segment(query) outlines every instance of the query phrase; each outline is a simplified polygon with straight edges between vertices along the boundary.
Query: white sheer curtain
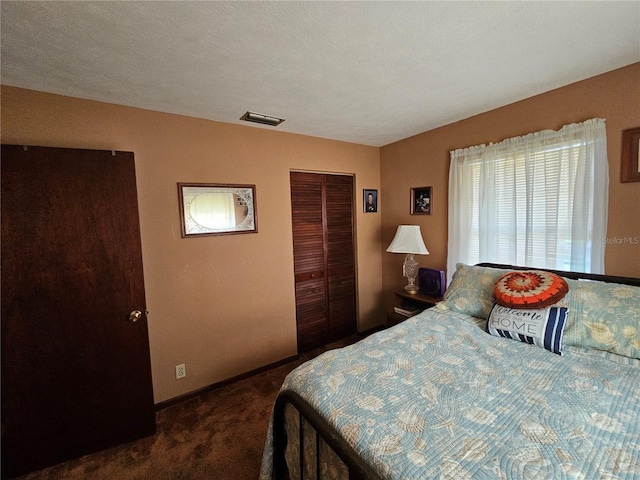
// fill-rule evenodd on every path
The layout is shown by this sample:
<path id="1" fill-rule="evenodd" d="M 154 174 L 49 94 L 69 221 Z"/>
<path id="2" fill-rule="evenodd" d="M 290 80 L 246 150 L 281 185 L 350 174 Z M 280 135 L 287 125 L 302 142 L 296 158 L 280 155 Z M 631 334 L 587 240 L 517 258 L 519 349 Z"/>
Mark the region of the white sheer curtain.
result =
<path id="1" fill-rule="evenodd" d="M 449 282 L 457 263 L 475 264 L 481 261 L 597 273 L 604 273 L 604 259 L 608 206 L 608 166 L 606 146 L 605 119 L 591 119 L 579 124 L 566 125 L 558 131 L 547 130 L 505 140 L 497 144 L 483 145 L 452 151 L 449 180 L 448 277 Z"/>

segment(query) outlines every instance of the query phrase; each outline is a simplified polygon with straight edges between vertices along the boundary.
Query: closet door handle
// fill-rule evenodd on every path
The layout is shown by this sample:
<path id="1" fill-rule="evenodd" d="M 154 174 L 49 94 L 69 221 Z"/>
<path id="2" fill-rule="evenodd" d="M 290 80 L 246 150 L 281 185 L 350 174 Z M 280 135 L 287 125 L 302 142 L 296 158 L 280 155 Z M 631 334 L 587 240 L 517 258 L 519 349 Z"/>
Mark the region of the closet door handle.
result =
<path id="1" fill-rule="evenodd" d="M 134 323 L 141 319 L 142 317 L 142 312 L 139 310 L 135 310 L 129 313 L 129 321 L 133 323 Z"/>

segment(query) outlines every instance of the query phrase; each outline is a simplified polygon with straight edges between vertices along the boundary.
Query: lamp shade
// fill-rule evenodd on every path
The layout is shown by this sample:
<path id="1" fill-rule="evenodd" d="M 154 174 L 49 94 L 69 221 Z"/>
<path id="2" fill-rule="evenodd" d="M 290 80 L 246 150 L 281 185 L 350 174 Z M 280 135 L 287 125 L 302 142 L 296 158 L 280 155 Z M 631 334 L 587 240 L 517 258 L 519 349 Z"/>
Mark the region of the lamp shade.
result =
<path id="1" fill-rule="evenodd" d="M 399 225 L 394 238 L 386 251 L 393 253 L 429 254 L 429 253 L 423 241 L 419 225 Z"/>

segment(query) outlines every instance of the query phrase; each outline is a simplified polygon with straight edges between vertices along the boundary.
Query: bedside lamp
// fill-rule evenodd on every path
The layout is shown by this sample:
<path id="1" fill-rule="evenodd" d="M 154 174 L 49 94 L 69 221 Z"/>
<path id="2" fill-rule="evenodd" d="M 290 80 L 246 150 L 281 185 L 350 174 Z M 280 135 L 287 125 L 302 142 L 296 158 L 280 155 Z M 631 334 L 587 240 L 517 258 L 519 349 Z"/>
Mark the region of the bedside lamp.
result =
<path id="1" fill-rule="evenodd" d="M 407 253 L 403 267 L 403 276 L 407 277 L 409 283 L 403 288 L 409 293 L 416 294 L 419 289 L 415 282 L 418 272 L 419 263 L 414 258 L 414 254 L 429 254 L 421 236 L 420 226 L 416 225 L 400 225 L 397 229 L 395 236 L 386 251 L 393 253 Z"/>

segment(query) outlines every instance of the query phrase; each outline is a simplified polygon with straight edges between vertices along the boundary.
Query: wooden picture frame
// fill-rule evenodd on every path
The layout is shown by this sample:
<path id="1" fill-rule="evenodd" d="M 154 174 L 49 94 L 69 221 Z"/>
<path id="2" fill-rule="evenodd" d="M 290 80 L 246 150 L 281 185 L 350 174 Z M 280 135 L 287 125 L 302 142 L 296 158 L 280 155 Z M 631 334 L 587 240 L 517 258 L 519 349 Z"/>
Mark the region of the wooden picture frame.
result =
<path id="1" fill-rule="evenodd" d="M 181 234 L 183 238 L 198 236 L 206 236 L 251 233 L 257 233 L 256 185 L 179 183 L 178 183 L 178 191 L 181 226 Z"/>
<path id="2" fill-rule="evenodd" d="M 621 182 L 623 183 L 640 181 L 640 127 L 624 130 L 622 133 L 622 146 L 621 169 Z"/>
<path id="3" fill-rule="evenodd" d="M 363 189 L 363 209 L 364 213 L 374 213 L 378 211 L 378 194 L 377 190 L 373 189 Z"/>
<path id="4" fill-rule="evenodd" d="M 410 215 L 431 215 L 432 209 L 432 189 L 431 185 L 426 187 L 421 187 L 411 188 L 411 200 Z"/>

